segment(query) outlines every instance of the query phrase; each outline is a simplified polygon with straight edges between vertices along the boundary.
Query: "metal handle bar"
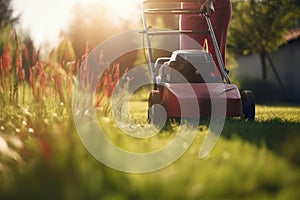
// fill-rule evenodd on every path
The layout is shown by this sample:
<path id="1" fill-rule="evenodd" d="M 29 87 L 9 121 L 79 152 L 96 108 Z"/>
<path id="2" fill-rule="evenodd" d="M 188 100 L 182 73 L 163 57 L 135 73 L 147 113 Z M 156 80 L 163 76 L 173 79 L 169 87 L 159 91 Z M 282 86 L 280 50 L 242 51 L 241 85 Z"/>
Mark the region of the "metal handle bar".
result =
<path id="1" fill-rule="evenodd" d="M 166 30 L 150 31 L 148 31 L 148 32 L 143 30 L 138 32 L 143 33 L 148 33 L 149 36 L 162 35 L 170 35 L 187 34 L 208 34 L 211 32 L 207 31 L 201 31 L 185 30 Z"/>
<path id="2" fill-rule="evenodd" d="M 149 36 L 152 35 L 156 35 L 175 34 L 173 33 L 180 34 L 186 32 L 190 33 L 193 31 L 188 30 L 180 31 L 180 30 L 175 32 L 173 31 L 166 32 L 162 33 L 156 32 L 157 33 L 151 32 L 149 32 L 149 28 L 147 25 L 146 14 L 158 14 L 156 15 L 163 14 L 173 15 L 186 14 L 205 14 L 206 21 L 208 26 L 208 32 L 210 33 L 215 51 L 216 53 L 218 63 L 220 67 L 221 71 L 222 74 L 225 79 L 226 83 L 230 84 L 230 80 L 228 75 L 228 71 L 226 68 L 218 45 L 210 19 L 205 13 L 198 11 L 194 9 L 176 9 L 178 8 L 172 9 L 159 8 L 151 9 L 145 9 L 144 3 L 161 2 L 169 2 L 173 3 L 182 2 L 194 2 L 200 5 L 201 4 L 199 0 L 150 0 L 152 1 L 147 0 L 143 0 L 141 5 L 142 13 L 142 17 L 144 28 L 143 33 L 147 34 L 146 35 L 146 40 L 149 59 L 149 61 L 150 69 L 155 89 L 157 86 L 155 74 L 155 70 L 153 64 L 152 58 L 151 44 Z"/>
<path id="3" fill-rule="evenodd" d="M 154 8 L 152 9 L 145 9 L 145 14 L 150 14 L 161 15 L 178 14 L 176 15 L 181 14 L 200 14 L 204 12 L 201 12 L 197 9 L 180 9 L 176 8 L 170 9 L 164 9 Z"/>
<path id="4" fill-rule="evenodd" d="M 213 27 L 211 23 L 210 19 L 206 14 L 205 16 L 209 30 L 212 40 L 216 55 L 222 74 L 224 77 L 226 81 L 226 83 L 230 84 L 230 79 L 228 75 L 228 71 L 225 66 L 220 50 L 218 45 L 217 40 L 214 33 Z"/>
<path id="5" fill-rule="evenodd" d="M 199 14 L 204 13 L 199 10 L 200 9 L 195 9 L 169 8 L 153 8 L 151 9 L 147 8 L 142 11 L 146 14 L 154 14 L 158 15 L 171 14 Z M 199 0 L 142 0 L 142 6 L 144 9 L 144 5 L 148 3 L 148 4 L 155 3 L 177 3 L 188 2 L 197 4 L 201 4 Z"/>

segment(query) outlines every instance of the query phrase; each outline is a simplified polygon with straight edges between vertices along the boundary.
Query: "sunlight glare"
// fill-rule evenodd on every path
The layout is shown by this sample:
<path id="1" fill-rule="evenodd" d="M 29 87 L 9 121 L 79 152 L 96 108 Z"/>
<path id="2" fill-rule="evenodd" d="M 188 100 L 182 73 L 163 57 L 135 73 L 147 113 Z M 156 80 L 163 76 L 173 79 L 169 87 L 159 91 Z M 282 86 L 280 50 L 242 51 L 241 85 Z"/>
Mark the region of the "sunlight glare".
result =
<path id="1" fill-rule="evenodd" d="M 105 6 L 109 7 L 108 8 L 111 12 L 112 16 L 119 18 L 126 19 L 130 19 L 136 11 L 138 11 L 139 0 L 102 0 L 102 2 Z"/>
<path id="2" fill-rule="evenodd" d="M 72 10 L 77 3 L 81 3 L 83 5 L 87 5 L 91 3 L 96 3 L 103 4 L 107 9 L 110 13 L 112 18 L 117 24 L 122 19 L 129 20 L 133 23 L 137 23 L 140 18 L 139 5 L 140 0 L 62 0 L 12 0 L 12 5 L 14 9 L 14 17 L 20 16 L 20 27 L 27 31 L 34 39 L 35 46 L 39 46 L 44 43 L 51 46 L 51 45 L 55 46 L 59 41 L 59 37 L 61 30 L 67 27 L 72 14 Z"/>

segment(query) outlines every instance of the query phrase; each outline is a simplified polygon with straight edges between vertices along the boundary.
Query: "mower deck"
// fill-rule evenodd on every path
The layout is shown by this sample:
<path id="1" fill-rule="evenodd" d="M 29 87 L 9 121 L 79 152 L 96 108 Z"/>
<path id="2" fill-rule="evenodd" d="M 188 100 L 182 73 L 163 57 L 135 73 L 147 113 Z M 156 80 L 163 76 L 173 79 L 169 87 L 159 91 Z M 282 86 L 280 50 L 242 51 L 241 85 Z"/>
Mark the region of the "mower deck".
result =
<path id="1" fill-rule="evenodd" d="M 241 97 L 238 89 L 235 85 L 231 84 L 213 83 L 180 83 L 174 84 L 166 83 L 162 92 L 161 104 L 163 105 L 167 112 L 167 116 L 172 117 L 194 117 L 198 115 L 200 110 L 200 117 L 207 117 L 211 116 L 212 101 L 217 102 L 221 102 L 217 104 L 226 106 L 226 113 L 222 113 L 227 117 L 242 117 L 242 106 Z M 185 110 L 184 113 L 181 113 L 181 108 L 180 104 L 188 105 L 192 105 L 191 102 L 196 98 L 198 100 L 199 110 L 187 105 L 188 110 Z M 190 91 L 192 87 L 194 93 Z"/>

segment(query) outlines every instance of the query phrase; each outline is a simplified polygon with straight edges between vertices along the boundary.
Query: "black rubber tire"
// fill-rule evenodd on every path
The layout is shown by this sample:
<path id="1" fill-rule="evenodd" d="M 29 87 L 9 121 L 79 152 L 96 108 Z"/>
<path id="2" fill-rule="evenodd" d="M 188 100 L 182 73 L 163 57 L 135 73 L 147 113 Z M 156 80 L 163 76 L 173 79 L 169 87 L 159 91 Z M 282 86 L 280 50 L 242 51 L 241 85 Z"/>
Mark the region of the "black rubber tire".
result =
<path id="1" fill-rule="evenodd" d="M 150 94 L 149 93 L 148 104 L 148 122 L 154 124 L 159 124 L 161 119 L 160 120 L 160 115 L 159 117 L 158 112 L 156 106 L 152 106 L 156 104 L 161 104 L 161 100 L 159 91 L 157 90 L 152 90 Z"/>
<path id="2" fill-rule="evenodd" d="M 255 96 L 253 92 L 249 90 L 244 90 L 242 93 L 241 98 L 242 96 L 242 108 L 243 118 L 249 120 L 255 120 Z"/>
<path id="3" fill-rule="evenodd" d="M 157 104 L 152 107 L 148 109 L 148 120 L 149 124 L 153 124 L 157 126 L 159 126 L 162 122 L 163 121 L 162 118 L 159 113 L 160 113 L 160 109 L 157 106 Z"/>

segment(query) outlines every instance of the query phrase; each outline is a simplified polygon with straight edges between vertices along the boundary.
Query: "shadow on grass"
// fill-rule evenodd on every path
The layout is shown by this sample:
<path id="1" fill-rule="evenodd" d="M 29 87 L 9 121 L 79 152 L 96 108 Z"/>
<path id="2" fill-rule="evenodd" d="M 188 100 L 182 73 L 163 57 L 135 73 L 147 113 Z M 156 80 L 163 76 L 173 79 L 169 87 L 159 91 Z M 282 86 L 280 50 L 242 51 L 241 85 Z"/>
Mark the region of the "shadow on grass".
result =
<path id="1" fill-rule="evenodd" d="M 294 122 L 288 122 L 277 119 L 268 120 L 264 121 L 245 121 L 237 119 L 228 119 L 225 124 L 222 134 L 222 137 L 229 139 L 233 137 L 238 137 L 249 142 L 258 146 L 266 146 L 267 148 L 285 159 L 293 165 L 299 168 L 300 164 L 300 123 Z"/>

